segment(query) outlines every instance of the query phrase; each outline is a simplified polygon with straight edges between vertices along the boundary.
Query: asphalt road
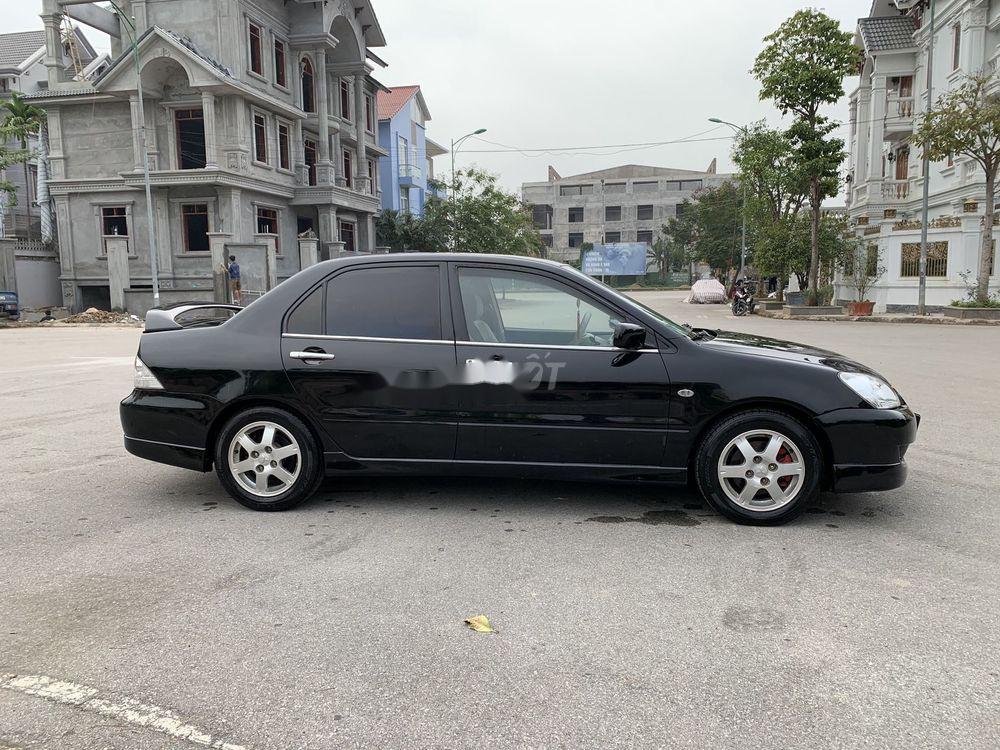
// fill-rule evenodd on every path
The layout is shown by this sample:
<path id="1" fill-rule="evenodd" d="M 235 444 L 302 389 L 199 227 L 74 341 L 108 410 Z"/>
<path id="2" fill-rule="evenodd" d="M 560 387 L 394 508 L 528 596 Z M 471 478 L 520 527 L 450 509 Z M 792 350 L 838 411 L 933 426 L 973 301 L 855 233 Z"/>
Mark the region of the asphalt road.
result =
<path id="1" fill-rule="evenodd" d="M 333 748 L 995 748 L 1000 746 L 1000 518 L 996 489 L 1000 484 L 1000 328 L 732 319 L 724 308 L 682 306 L 676 294 L 650 293 L 644 299 L 681 320 L 809 342 L 859 358 L 888 376 L 924 418 L 906 487 L 889 493 L 825 497 L 798 522 L 781 528 L 736 527 L 712 513 L 694 495 L 647 488 L 483 480 L 350 479 L 327 483 L 317 499 L 293 513 L 256 515 L 226 498 L 215 478 L 136 460 L 123 451 L 116 402 L 130 390 L 136 329 L 0 329 L 0 748 L 71 750 L 197 747 L 307 750 Z M 463 618 L 486 613 L 500 632 L 483 636 L 464 627 Z M 627 523 L 594 521 L 620 515 Z"/>

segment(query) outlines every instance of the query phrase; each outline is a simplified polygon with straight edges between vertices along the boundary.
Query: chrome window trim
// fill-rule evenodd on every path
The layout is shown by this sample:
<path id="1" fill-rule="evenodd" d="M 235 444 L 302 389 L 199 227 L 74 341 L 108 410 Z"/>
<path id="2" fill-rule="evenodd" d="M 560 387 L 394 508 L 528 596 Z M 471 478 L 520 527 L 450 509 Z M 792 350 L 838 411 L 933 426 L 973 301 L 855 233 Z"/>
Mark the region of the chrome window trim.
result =
<path id="1" fill-rule="evenodd" d="M 463 346 L 470 346 L 504 348 L 514 348 L 581 351 L 599 351 L 649 353 L 660 351 L 655 348 L 646 348 L 635 350 L 604 346 L 586 346 L 564 345 L 532 344 L 501 342 L 489 342 L 455 341 L 456 345 Z"/>
<path id="2" fill-rule="evenodd" d="M 282 338 L 303 339 L 314 339 L 353 342 L 397 343 L 414 344 L 445 344 L 451 346 L 456 342 L 450 340 L 434 340 L 416 339 L 373 337 L 315 334 L 310 334 L 288 333 L 282 333 Z"/>

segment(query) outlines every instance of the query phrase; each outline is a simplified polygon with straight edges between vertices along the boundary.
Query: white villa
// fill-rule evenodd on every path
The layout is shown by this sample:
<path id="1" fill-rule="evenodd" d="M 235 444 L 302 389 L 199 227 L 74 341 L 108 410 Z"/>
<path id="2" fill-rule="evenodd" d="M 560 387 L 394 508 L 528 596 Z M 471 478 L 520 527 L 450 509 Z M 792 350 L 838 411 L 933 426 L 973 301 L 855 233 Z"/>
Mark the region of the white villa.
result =
<path id="1" fill-rule="evenodd" d="M 912 311 L 917 305 L 923 181 L 920 150 L 910 145 L 916 120 L 925 109 L 930 15 L 928 1 L 935 2 L 933 81 L 933 98 L 961 84 L 966 75 L 982 70 L 995 71 L 1000 57 L 1000 3 L 983 0 L 874 0 L 869 17 L 859 20 L 856 41 L 862 52 L 860 85 L 850 98 L 850 115 L 848 210 L 855 233 L 878 248 L 880 264 L 888 270 L 871 293 L 878 311 Z M 929 166 L 929 243 L 926 302 L 929 308 L 942 307 L 966 295 L 961 273 L 978 270 L 979 234 L 984 217 L 985 175 L 976 163 L 960 156 Z M 855 299 L 853 286 L 842 279 L 837 283 L 836 296 L 844 300 Z M 995 264 L 990 291 L 1000 290 Z"/>

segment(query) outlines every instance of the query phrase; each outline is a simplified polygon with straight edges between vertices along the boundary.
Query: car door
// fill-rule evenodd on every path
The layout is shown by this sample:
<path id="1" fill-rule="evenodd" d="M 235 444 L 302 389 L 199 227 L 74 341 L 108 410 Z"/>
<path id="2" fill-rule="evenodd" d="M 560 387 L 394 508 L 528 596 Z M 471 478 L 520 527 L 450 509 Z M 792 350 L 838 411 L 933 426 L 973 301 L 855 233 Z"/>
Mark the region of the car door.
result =
<path id="1" fill-rule="evenodd" d="M 442 263 L 378 263 L 351 265 L 316 286 L 287 313 L 282 340 L 282 354 L 285 370 L 296 392 L 344 453 L 354 458 L 378 460 L 451 460 L 454 454 L 457 398 L 455 389 L 447 387 L 455 371 L 456 356 Z"/>
<path id="2" fill-rule="evenodd" d="M 459 362 L 464 368 L 456 458 L 464 461 L 641 466 L 661 466 L 664 454 L 669 393 L 667 373 L 652 332 L 648 332 L 646 345 L 638 352 L 613 348 L 612 341 L 614 322 L 636 322 L 631 316 L 553 274 L 478 264 L 452 263 L 450 273 Z"/>

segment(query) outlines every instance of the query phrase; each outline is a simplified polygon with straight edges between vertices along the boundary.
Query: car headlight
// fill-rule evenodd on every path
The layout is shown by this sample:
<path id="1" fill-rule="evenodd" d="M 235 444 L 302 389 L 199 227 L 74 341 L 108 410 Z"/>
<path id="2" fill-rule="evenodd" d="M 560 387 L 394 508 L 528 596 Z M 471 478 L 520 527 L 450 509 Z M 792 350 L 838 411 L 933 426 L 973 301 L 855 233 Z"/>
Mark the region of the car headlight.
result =
<path id="1" fill-rule="evenodd" d="M 149 369 L 137 355 L 134 362 L 134 389 L 148 389 L 162 390 L 163 386 Z"/>
<path id="2" fill-rule="evenodd" d="M 875 376 L 863 373 L 851 372 L 840 372 L 839 376 L 843 383 L 874 407 L 881 409 L 897 408 L 901 405 L 900 398 L 891 386 L 883 380 Z"/>

